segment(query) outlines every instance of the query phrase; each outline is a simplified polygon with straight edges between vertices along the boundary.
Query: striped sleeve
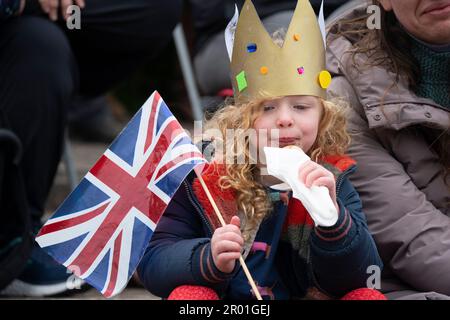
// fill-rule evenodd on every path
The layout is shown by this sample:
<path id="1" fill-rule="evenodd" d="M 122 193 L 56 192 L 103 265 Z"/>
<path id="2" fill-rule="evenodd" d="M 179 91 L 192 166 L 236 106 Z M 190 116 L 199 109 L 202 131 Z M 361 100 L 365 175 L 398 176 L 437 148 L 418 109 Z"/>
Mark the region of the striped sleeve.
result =
<path id="1" fill-rule="evenodd" d="M 319 226 L 315 228 L 315 235 L 323 241 L 329 242 L 333 242 L 341 240 L 348 235 L 352 227 L 352 217 L 346 207 L 340 206 L 340 212 L 338 220 L 334 226 L 328 227 L 321 227 Z"/>
<path id="2" fill-rule="evenodd" d="M 212 257 L 211 250 L 210 241 L 200 247 L 194 257 L 193 256 L 192 266 L 194 274 L 196 274 L 196 278 L 203 284 L 207 285 L 208 284 L 212 285 L 221 283 L 226 281 L 233 277 L 234 271 L 230 273 L 225 273 L 221 271 L 216 267 Z M 237 268 L 238 262 L 236 262 L 235 271 Z"/>

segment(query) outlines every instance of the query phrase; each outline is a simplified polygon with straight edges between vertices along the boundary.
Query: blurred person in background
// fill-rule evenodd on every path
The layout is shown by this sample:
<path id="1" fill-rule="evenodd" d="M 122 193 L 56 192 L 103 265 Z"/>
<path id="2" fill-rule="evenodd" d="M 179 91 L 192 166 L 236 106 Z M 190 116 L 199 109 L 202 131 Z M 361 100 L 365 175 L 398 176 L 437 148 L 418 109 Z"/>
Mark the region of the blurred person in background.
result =
<path id="1" fill-rule="evenodd" d="M 100 98 L 117 83 L 123 80 L 141 65 L 157 55 L 169 42 L 174 28 L 181 16 L 181 0 L 158 1 L 140 0 L 38 0 L 0 0 L 0 216 L 2 220 L 0 227 L 0 287 L 2 295 L 29 296 L 44 296 L 58 294 L 68 290 L 67 281 L 70 275 L 63 266 L 57 264 L 36 245 L 34 236 L 40 228 L 45 203 L 61 157 L 65 130 L 69 111 L 75 105 L 84 105 L 79 113 L 87 115 L 82 117 L 88 126 L 90 121 L 100 128 L 109 124 L 97 119 L 105 106 Z M 70 29 L 66 22 L 69 17 L 66 9 L 71 5 L 77 5 L 81 9 L 80 29 Z M 97 105 L 93 110 L 87 110 L 90 106 Z"/>
<path id="2" fill-rule="evenodd" d="M 369 228 L 374 237 L 385 267 L 381 279 L 381 289 L 389 299 L 450 299 L 450 246 L 450 108 L 450 0 L 374 0 L 362 2 L 360 6 L 341 15 L 328 34 L 327 68 L 334 76 L 328 93 L 349 99 L 351 107 L 348 114 L 348 128 L 353 140 L 348 153 L 358 162 L 358 169 L 351 179 L 361 197 Z M 376 5 L 380 10 L 379 20 L 381 28 L 369 29 L 368 22 L 373 21 L 373 13 L 367 14 L 367 5 Z"/>

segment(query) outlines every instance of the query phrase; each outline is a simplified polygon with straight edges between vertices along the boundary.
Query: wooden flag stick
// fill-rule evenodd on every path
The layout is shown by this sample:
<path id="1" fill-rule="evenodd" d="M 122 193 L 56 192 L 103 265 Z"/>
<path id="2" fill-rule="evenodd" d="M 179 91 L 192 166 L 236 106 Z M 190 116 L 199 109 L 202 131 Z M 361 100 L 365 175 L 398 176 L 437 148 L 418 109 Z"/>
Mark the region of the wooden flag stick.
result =
<path id="1" fill-rule="evenodd" d="M 207 187 L 201 175 L 195 170 L 193 171 L 195 171 L 204 190 L 209 200 L 212 205 L 217 216 L 222 226 L 225 226 L 226 224 L 218 208 Z M 239 258 L 240 263 L 249 282 L 258 300 L 262 300 L 262 298 L 256 285 L 246 265 L 244 260 L 241 255 Z"/>

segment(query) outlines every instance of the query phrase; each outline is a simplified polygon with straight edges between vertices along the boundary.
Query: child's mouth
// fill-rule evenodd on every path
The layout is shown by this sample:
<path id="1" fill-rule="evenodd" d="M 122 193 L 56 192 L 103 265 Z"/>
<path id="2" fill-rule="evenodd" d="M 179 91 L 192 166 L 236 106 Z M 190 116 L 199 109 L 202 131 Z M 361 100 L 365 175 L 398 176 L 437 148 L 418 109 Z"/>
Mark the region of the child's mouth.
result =
<path id="1" fill-rule="evenodd" d="M 279 141 L 279 147 L 282 148 L 289 145 L 297 145 L 299 141 L 299 139 L 290 137 L 286 137 L 284 138 L 280 138 Z"/>

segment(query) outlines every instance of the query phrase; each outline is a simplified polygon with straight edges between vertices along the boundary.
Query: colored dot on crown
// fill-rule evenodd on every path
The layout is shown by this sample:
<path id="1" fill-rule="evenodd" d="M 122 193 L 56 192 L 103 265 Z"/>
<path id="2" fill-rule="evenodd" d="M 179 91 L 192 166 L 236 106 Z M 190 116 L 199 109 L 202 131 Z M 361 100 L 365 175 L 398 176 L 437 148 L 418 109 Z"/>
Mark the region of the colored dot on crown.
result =
<path id="1" fill-rule="evenodd" d="M 254 43 L 249 43 L 247 46 L 247 51 L 250 53 L 256 52 L 257 48 L 257 45 Z"/>

